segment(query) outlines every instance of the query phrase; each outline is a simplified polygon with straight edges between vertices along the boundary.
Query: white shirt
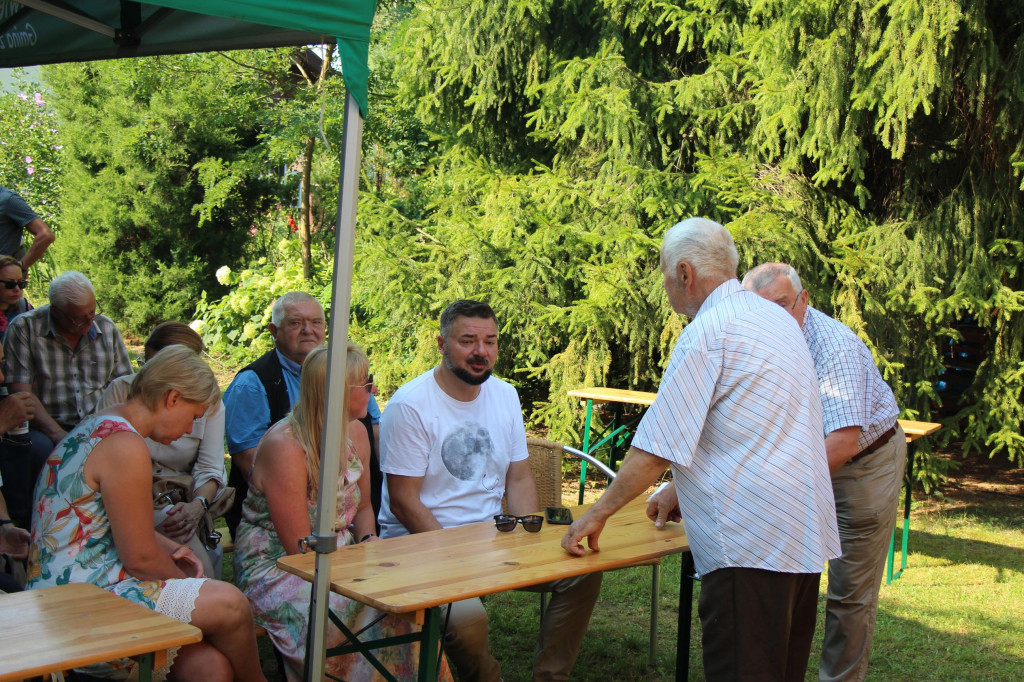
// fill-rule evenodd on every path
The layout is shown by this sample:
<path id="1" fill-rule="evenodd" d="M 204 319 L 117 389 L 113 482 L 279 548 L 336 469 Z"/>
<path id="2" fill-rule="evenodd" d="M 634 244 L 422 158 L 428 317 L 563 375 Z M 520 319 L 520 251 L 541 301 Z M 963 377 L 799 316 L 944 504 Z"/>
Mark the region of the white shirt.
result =
<path id="1" fill-rule="evenodd" d="M 899 410 L 892 391 L 883 379 L 866 344 L 848 327 L 808 305 L 804 320 L 803 332 L 812 356 L 819 383 L 825 436 L 844 427 L 859 426 L 861 430 L 858 440 L 858 452 L 868 447 L 897 422 Z"/>
<path id="2" fill-rule="evenodd" d="M 383 412 L 380 425 L 381 469 L 384 473 L 423 478 L 419 498 L 444 528 L 488 520 L 500 512 L 509 464 L 528 458 L 521 408 L 516 388 L 493 376 L 484 382 L 477 397 L 467 403 L 451 397 L 440 388 L 430 370 L 402 386 L 393 396 Z M 409 532 L 391 512 L 389 489 L 384 485 L 379 518 L 382 538 L 405 535 Z"/>
<path id="3" fill-rule="evenodd" d="M 811 357 L 796 321 L 779 306 L 743 289 L 734 278 L 713 290 L 677 341 L 655 400 L 640 423 L 632 445 L 671 462 L 679 502 L 697 570 L 702 574 L 724 567 L 742 567 L 792 573 L 819 573 L 827 560 L 840 555 L 835 507 L 824 444 L 818 386 Z"/>

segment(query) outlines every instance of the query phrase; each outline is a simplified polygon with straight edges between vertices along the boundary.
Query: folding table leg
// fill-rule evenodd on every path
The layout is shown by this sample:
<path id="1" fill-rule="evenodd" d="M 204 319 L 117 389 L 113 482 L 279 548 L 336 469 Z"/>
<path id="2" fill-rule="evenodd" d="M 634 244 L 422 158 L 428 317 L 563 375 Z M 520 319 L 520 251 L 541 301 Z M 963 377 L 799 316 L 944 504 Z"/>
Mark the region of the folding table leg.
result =
<path id="1" fill-rule="evenodd" d="M 421 631 L 419 673 L 418 678 L 420 682 L 434 682 L 438 679 L 440 662 L 438 653 L 440 637 L 439 630 L 440 608 L 434 607 L 425 610 L 424 621 Z"/>
<path id="2" fill-rule="evenodd" d="M 583 443 L 582 452 L 590 454 L 590 442 L 593 400 L 587 398 Z M 578 500 L 578 504 L 582 505 L 584 502 L 584 491 L 587 468 L 587 463 L 584 459 L 581 463 L 581 470 Z"/>
<path id="3" fill-rule="evenodd" d="M 692 612 L 693 582 L 692 577 L 695 571 L 692 553 L 686 550 L 682 556 L 680 571 L 680 583 L 677 634 L 676 678 L 677 682 L 687 682 L 688 678 Z"/>

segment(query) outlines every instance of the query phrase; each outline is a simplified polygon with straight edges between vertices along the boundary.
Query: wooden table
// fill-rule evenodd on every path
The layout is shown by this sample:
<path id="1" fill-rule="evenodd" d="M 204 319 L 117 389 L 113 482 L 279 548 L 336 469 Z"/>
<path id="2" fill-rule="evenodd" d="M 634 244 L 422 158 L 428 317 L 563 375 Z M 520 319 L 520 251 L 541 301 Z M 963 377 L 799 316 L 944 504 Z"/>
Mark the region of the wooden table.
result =
<path id="1" fill-rule="evenodd" d="M 904 519 L 902 533 L 901 569 L 894 573 L 896 527 L 894 527 L 890 543 L 886 580 L 887 584 L 891 584 L 893 580 L 898 579 L 907 567 L 907 558 L 910 520 L 911 496 L 911 490 L 913 482 L 913 473 L 914 453 L 913 442 L 920 438 L 936 432 L 941 428 L 941 424 L 936 423 L 905 420 L 897 420 L 905 433 L 908 444 L 908 449 L 904 483 L 905 487 L 904 502 Z"/>
<path id="2" fill-rule="evenodd" d="M 527 533 L 520 527 L 506 534 L 497 531 L 492 521 L 344 547 L 331 555 L 331 590 L 387 613 L 402 615 L 421 625 L 420 680 L 436 679 L 440 616 L 438 607 L 456 601 L 600 571 L 623 567 L 648 559 L 686 552 L 681 578 L 677 664 L 677 679 L 685 679 L 688 666 L 690 611 L 692 596 L 692 560 L 688 562 L 688 544 L 682 524 L 671 523 L 659 531 L 645 515 L 646 503 L 642 497 L 632 501 L 610 519 L 600 538 L 601 551 L 576 558 L 565 553 L 559 543 L 567 527 L 545 523 L 540 533 Z M 280 568 L 313 582 L 315 557 L 312 553 L 288 556 L 277 561 Z M 573 508 L 574 517 L 578 519 L 586 507 Z"/>
<path id="3" fill-rule="evenodd" d="M 126 657 L 140 658 L 140 680 L 150 681 L 152 670 L 165 664 L 168 648 L 200 642 L 203 634 L 194 626 L 180 622 L 90 584 L 68 584 L 0 596 L 0 682 L 23 679 Z"/>
<path id="4" fill-rule="evenodd" d="M 615 448 L 620 444 L 624 444 L 636 420 L 616 426 L 620 412 L 615 413 L 607 434 L 600 438 L 597 443 L 591 445 L 592 417 L 594 403 L 614 403 L 618 405 L 632 404 L 646 407 L 651 405 L 656 397 L 656 393 L 601 387 L 586 388 L 567 391 L 569 396 L 576 397 L 586 401 L 586 410 L 582 451 L 587 454 L 592 454 L 606 444 L 610 445 L 609 466 L 615 469 Z M 587 469 L 587 464 L 585 460 L 581 464 L 580 484 L 578 502 L 582 505 Z"/>

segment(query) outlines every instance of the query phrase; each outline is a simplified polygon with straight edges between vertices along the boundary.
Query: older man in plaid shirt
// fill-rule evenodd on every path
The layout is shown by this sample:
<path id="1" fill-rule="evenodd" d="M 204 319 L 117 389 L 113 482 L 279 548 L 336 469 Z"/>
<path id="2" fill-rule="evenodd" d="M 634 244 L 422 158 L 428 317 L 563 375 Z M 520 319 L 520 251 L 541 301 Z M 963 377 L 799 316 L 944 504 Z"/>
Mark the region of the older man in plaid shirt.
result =
<path id="1" fill-rule="evenodd" d="M 846 326 L 808 305 L 808 295 L 794 269 L 783 263 L 766 263 L 751 270 L 743 279 L 744 287 L 785 308 L 799 323 L 810 350 L 818 378 L 823 415 L 826 448 L 832 480 L 843 556 L 830 561 L 824 644 L 819 672 L 819 680 L 862 680 L 866 674 L 875 623 L 879 590 L 889 541 L 895 521 L 895 512 L 906 456 L 906 438 L 897 421 L 899 410 L 890 387 L 884 382 L 866 345 Z"/>
<path id="2" fill-rule="evenodd" d="M 98 313 L 95 295 L 90 281 L 81 272 L 67 271 L 51 281 L 49 288 L 50 303 L 20 315 L 11 324 L 4 337 L 5 367 L 10 392 L 30 391 L 39 398 L 42 408 L 37 410 L 32 425 L 56 443 L 82 419 L 92 413 L 104 389 L 116 377 L 131 373 L 130 357 L 118 329 L 108 317 Z"/>

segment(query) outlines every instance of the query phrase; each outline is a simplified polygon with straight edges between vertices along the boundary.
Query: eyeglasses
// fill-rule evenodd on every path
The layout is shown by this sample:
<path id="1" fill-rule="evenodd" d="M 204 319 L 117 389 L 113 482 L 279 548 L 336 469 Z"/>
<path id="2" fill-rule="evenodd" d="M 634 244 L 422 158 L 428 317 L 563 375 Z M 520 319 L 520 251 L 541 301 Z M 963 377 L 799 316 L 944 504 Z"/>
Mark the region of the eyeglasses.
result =
<path id="1" fill-rule="evenodd" d="M 512 515 L 502 514 L 493 516 L 496 529 L 501 532 L 510 532 L 514 530 L 517 524 L 522 524 L 523 528 L 528 532 L 535 533 L 541 530 L 543 523 L 543 516 L 539 515 L 516 516 Z"/>
<path id="2" fill-rule="evenodd" d="M 308 324 L 312 329 L 323 329 L 327 325 L 323 318 L 310 319 L 300 318 L 286 318 L 281 325 L 285 330 L 292 332 L 298 331 L 302 329 L 304 325 Z"/>
<path id="3" fill-rule="evenodd" d="M 27 288 L 28 280 L 23 279 L 21 280 L 0 280 L 0 284 L 1 284 L 8 290 L 12 290 L 16 288 L 19 288 L 23 290 Z"/>
<path id="4" fill-rule="evenodd" d="M 51 305 L 52 309 L 60 313 L 67 321 L 74 328 L 84 327 L 90 325 L 95 318 L 100 314 L 98 308 L 84 315 L 80 316 L 72 317 L 65 311 L 60 308 Z"/>
<path id="5" fill-rule="evenodd" d="M 350 389 L 362 388 L 365 389 L 368 393 L 372 393 L 373 389 L 375 385 L 373 374 L 369 374 L 366 383 L 362 384 L 355 385 L 350 387 Z"/>

